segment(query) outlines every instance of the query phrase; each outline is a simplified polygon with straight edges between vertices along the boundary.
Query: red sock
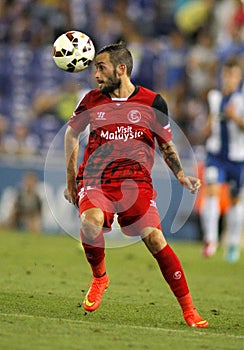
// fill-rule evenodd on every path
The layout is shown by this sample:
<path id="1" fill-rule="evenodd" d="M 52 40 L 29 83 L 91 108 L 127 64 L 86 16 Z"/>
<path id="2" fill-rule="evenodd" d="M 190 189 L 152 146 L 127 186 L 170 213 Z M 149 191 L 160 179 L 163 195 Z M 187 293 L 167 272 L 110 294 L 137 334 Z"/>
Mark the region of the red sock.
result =
<path id="1" fill-rule="evenodd" d="M 105 262 L 104 257 L 105 257 L 104 248 L 88 245 L 86 243 L 82 243 L 85 253 L 87 260 L 89 263 L 91 267 L 94 277 L 99 277 L 103 276 L 106 272 Z"/>
<path id="2" fill-rule="evenodd" d="M 182 266 L 177 256 L 168 244 L 162 249 L 162 250 L 154 255 L 159 265 L 161 271 L 164 277 L 177 299 L 186 296 L 189 292 L 187 283 Z"/>
<path id="3" fill-rule="evenodd" d="M 192 311 L 194 308 L 194 306 L 190 293 L 189 293 L 184 296 L 177 298 L 180 305 L 182 309 L 183 313 L 188 311 Z"/>
<path id="4" fill-rule="evenodd" d="M 105 241 L 104 240 L 103 236 L 99 238 L 98 244 L 96 244 L 96 240 L 94 240 L 92 245 L 90 244 L 85 243 L 83 240 L 84 236 L 81 230 L 81 235 L 82 243 L 88 263 L 89 263 L 93 273 L 94 277 L 102 277 L 106 272 L 105 259 L 104 244 L 102 244 L 101 240 Z"/>

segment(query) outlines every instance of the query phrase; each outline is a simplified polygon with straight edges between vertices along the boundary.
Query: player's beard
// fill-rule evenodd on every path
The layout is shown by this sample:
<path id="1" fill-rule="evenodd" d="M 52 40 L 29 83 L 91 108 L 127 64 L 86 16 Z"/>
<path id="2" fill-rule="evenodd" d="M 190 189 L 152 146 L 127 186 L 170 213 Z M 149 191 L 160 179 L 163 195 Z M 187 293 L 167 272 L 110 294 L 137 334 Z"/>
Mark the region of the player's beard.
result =
<path id="1" fill-rule="evenodd" d="M 121 84 L 121 79 L 116 77 L 116 73 L 114 70 L 114 74 L 107 78 L 106 84 L 105 82 L 103 86 L 103 87 L 100 88 L 100 91 L 105 94 L 109 94 L 114 92 L 115 90 L 120 88 Z"/>

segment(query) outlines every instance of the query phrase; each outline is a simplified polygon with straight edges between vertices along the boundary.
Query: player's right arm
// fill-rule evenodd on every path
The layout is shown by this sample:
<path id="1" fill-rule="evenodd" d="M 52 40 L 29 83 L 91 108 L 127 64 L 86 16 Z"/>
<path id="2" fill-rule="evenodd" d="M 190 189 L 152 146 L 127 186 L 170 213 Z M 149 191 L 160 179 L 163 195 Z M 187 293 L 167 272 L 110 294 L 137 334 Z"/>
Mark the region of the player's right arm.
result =
<path id="1" fill-rule="evenodd" d="M 64 195 L 67 200 L 71 203 L 76 204 L 77 192 L 76 176 L 77 174 L 77 166 L 79 147 L 79 137 L 80 133 L 75 130 L 70 126 L 68 126 L 66 130 L 64 142 L 65 144 L 65 150 L 66 172 L 66 188 L 64 192 Z"/>
<path id="2" fill-rule="evenodd" d="M 79 148 L 79 137 L 89 123 L 89 114 L 87 111 L 87 106 L 89 99 L 90 94 L 88 92 L 84 97 L 78 104 L 74 112 L 68 123 L 68 126 L 66 130 L 64 141 L 65 145 L 64 146 L 66 165 L 66 188 L 64 192 L 65 198 L 71 203 L 76 204 L 77 194 L 77 185 L 76 181 L 77 171 L 77 167 Z"/>

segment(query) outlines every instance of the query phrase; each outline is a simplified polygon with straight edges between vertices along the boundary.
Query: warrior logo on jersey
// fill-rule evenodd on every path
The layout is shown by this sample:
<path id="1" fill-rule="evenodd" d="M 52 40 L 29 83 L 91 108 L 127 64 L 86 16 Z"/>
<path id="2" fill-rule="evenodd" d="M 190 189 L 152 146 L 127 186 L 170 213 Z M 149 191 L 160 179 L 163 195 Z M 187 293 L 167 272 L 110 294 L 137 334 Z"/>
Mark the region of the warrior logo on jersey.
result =
<path id="1" fill-rule="evenodd" d="M 132 123 L 138 123 L 141 119 L 141 113 L 137 110 L 131 110 L 128 114 L 127 116 L 128 120 Z"/>
<path id="2" fill-rule="evenodd" d="M 106 120 L 105 113 L 106 112 L 97 112 L 97 115 L 96 120 Z"/>

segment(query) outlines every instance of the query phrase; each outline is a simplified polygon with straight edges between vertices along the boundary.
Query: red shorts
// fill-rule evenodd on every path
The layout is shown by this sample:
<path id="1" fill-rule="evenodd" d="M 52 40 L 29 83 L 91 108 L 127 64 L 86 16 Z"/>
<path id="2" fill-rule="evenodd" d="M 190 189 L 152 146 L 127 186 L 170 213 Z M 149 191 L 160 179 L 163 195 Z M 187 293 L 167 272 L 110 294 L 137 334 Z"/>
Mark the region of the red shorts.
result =
<path id="1" fill-rule="evenodd" d="M 140 235 L 141 231 L 146 227 L 154 227 L 161 230 L 160 218 L 155 202 L 157 193 L 156 192 L 151 185 L 145 182 L 136 182 L 131 180 L 127 180 L 122 183 L 118 183 L 102 185 L 102 187 L 88 186 L 85 188 L 81 188 L 78 195 L 78 205 L 80 214 L 86 210 L 92 208 L 100 208 L 104 214 L 104 232 L 110 231 L 114 218 L 114 214 L 118 214 L 118 222 L 123 233 L 129 236 Z"/>

